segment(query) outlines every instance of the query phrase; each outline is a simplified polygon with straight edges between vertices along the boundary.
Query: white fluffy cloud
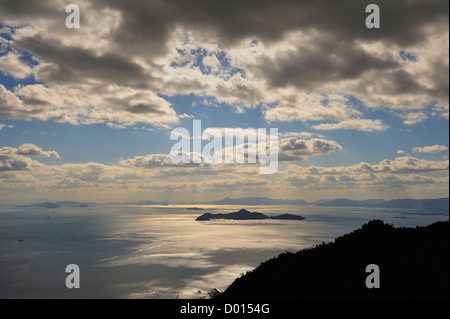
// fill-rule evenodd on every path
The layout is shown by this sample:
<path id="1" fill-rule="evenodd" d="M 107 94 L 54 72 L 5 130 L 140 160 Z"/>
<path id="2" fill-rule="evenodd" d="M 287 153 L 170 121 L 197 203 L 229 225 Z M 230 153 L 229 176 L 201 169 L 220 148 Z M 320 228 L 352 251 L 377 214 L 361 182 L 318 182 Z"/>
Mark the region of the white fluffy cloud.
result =
<path id="1" fill-rule="evenodd" d="M 35 157 L 48 157 L 59 158 L 59 154 L 54 151 L 44 151 L 39 147 L 33 144 L 24 144 L 16 148 L 8 147 L 4 147 L 0 148 L 0 171 L 14 171 L 29 170 L 39 168 L 43 165 L 36 161 L 29 158 L 28 156 Z"/>
<path id="2" fill-rule="evenodd" d="M 318 130 L 338 130 L 336 129 L 352 130 L 368 132 L 377 131 L 383 131 L 388 130 L 389 126 L 385 124 L 379 119 L 375 120 L 355 118 L 348 119 L 337 123 L 323 123 L 318 125 L 314 125 L 310 128 Z"/>
<path id="3" fill-rule="evenodd" d="M 441 152 L 448 151 L 448 147 L 446 146 L 436 144 L 436 145 L 431 146 L 417 147 L 413 148 L 413 152 L 418 153 L 436 153 Z"/>
<path id="4" fill-rule="evenodd" d="M 25 62 L 19 59 L 19 55 L 13 52 L 10 52 L 5 55 L 0 57 L 0 70 L 5 73 L 10 75 L 16 78 L 21 78 L 19 79 L 25 78 L 33 74 L 32 68 Z"/>
<path id="5" fill-rule="evenodd" d="M 47 157 L 60 158 L 59 154 L 55 151 L 43 151 L 42 148 L 41 148 L 34 144 L 28 143 L 20 146 L 19 146 L 15 152 L 18 155 L 28 156 L 37 157 Z"/>
<path id="6" fill-rule="evenodd" d="M 202 155 L 194 152 L 188 153 L 182 151 L 183 161 L 178 164 L 173 162 L 170 154 L 151 154 L 144 156 L 137 156 L 133 158 L 120 161 L 120 164 L 128 167 L 147 168 L 175 167 L 191 167 L 189 166 L 198 167 L 207 165 L 201 161 Z M 194 159 L 196 161 L 200 161 L 200 163 L 194 163 Z"/>
<path id="7" fill-rule="evenodd" d="M 0 153 L 5 156 L 8 155 L 18 155 L 22 156 L 41 157 L 47 157 L 60 158 L 59 154 L 55 151 L 45 151 L 41 148 L 34 144 L 29 143 L 21 145 L 17 148 L 8 147 L 4 147 L 0 148 Z"/>
<path id="8" fill-rule="evenodd" d="M 414 125 L 420 123 L 424 121 L 428 118 L 428 115 L 424 112 L 408 112 L 410 113 L 403 114 L 399 114 L 400 117 L 404 119 L 403 123 L 406 125 Z"/>
<path id="9" fill-rule="evenodd" d="M 436 172 L 447 172 L 449 168 L 449 160 L 437 161 L 426 160 L 408 156 L 400 157 L 393 160 L 386 159 L 376 164 L 371 164 L 363 162 L 349 166 L 323 167 L 318 167 L 312 166 L 307 168 L 291 165 L 288 169 L 294 173 L 303 174 L 335 175 L 350 174 L 379 174 L 383 173 L 396 174 L 412 174 Z"/>
<path id="10" fill-rule="evenodd" d="M 331 153 L 343 149 L 337 142 L 329 140 L 314 138 L 306 140 L 298 139 L 294 137 L 279 140 L 279 161 L 291 161 L 293 160 L 304 159 L 308 157 Z"/>

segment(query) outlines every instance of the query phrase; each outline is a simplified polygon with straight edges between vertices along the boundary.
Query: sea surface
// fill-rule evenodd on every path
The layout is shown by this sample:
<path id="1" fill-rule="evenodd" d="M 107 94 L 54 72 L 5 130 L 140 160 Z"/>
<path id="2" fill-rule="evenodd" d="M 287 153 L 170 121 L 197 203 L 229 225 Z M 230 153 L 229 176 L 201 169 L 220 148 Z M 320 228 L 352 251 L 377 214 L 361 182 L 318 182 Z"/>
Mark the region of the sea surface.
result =
<path id="1" fill-rule="evenodd" d="M 353 231 L 372 219 L 380 219 L 397 227 L 425 226 L 440 220 L 448 220 L 448 215 L 432 215 L 410 210 L 304 206 L 217 206 L 199 205 L 203 210 L 193 211 L 182 205 L 154 206 L 103 205 L 92 207 L 80 207 L 42 208 L 0 206 L 0 298 L 199 298 L 208 297 L 208 291 L 214 288 L 222 291 L 243 273 L 253 269 L 262 262 L 276 256 L 285 251 L 296 251 L 324 242 L 328 242 L 341 235 Z M 243 208 L 271 215 L 286 213 L 302 215 L 307 218 L 303 221 L 275 220 L 247 221 L 218 220 L 199 222 L 194 219 L 205 212 L 218 213 L 233 212 Z M 65 271 L 68 264 L 77 264 L 80 269 L 80 289 L 68 289 L 65 284 L 68 275 Z"/>

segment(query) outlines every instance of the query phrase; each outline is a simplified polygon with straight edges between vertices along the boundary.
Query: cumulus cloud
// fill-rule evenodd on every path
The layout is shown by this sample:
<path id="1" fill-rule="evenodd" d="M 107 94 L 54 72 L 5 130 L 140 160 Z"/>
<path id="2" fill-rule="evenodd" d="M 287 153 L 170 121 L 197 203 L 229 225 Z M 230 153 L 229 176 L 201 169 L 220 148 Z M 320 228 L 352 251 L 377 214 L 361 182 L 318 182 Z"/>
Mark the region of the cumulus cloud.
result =
<path id="1" fill-rule="evenodd" d="M 174 163 L 170 154 L 151 154 L 144 156 L 137 156 L 133 158 L 129 159 L 121 160 L 119 164 L 129 167 L 149 168 L 174 167 L 178 167 L 182 166 L 184 167 L 193 166 L 197 167 L 206 165 L 201 159 L 202 155 L 194 152 L 188 153 L 183 151 L 181 155 L 184 160 L 180 163 Z M 200 163 L 194 163 L 194 159 L 196 161 L 200 161 Z M 177 153 L 173 155 L 178 155 Z"/>
<path id="2" fill-rule="evenodd" d="M 37 157 L 47 157 L 60 158 L 59 154 L 55 151 L 44 151 L 39 147 L 34 144 L 33 144 L 27 143 L 29 144 L 24 144 L 18 147 L 16 152 L 14 152 L 18 155 L 28 156 Z"/>
<path id="3" fill-rule="evenodd" d="M 371 164 L 363 162 L 349 166 L 323 167 L 318 167 L 312 166 L 307 168 L 291 165 L 289 168 L 292 172 L 308 174 L 316 174 L 323 175 L 327 174 L 331 175 L 354 174 L 377 174 L 381 173 L 400 174 L 411 174 L 437 172 L 446 172 L 449 168 L 449 160 L 437 161 L 431 161 L 409 156 L 405 156 L 403 157 L 399 157 L 393 160 L 386 159 L 376 164 Z"/>
<path id="4" fill-rule="evenodd" d="M 24 144 L 16 148 L 8 147 L 4 147 L 0 148 L 0 171 L 12 171 L 29 170 L 38 168 L 43 165 L 38 162 L 31 159 L 27 156 L 36 157 L 47 157 L 60 158 L 58 153 L 55 151 L 44 151 L 39 147 L 33 144 Z"/>
<path id="5" fill-rule="evenodd" d="M 296 175 L 285 177 L 284 180 L 294 187 L 301 188 L 330 189 L 334 187 L 339 186 L 342 190 L 347 189 L 354 189 L 358 188 L 362 191 L 369 192 L 375 189 L 378 191 L 381 190 L 385 192 L 388 190 L 393 190 L 397 191 L 398 188 L 404 189 L 406 187 L 423 187 L 423 185 L 437 186 L 448 183 L 448 177 L 433 177 L 414 174 L 406 176 L 402 175 L 386 174 L 376 175 L 378 174 L 363 174 L 359 175 L 342 175 L 338 176 L 332 175 L 325 175 L 321 176 L 309 175 L 306 176 Z"/>
<path id="6" fill-rule="evenodd" d="M 38 168 L 43 165 L 38 162 L 31 159 L 27 156 L 36 157 L 47 157 L 60 158 L 58 153 L 55 151 L 44 151 L 39 147 L 33 144 L 24 144 L 16 148 L 8 147 L 4 147 L 0 148 L 0 171 L 14 171 L 29 170 Z"/>
<path id="7" fill-rule="evenodd" d="M 26 157 L 22 156 L 12 155 L 8 155 L 4 154 L 4 150 L 0 148 L 0 171 L 12 171 L 29 170 L 40 166 L 40 164 L 36 161 Z"/>
<path id="8" fill-rule="evenodd" d="M 323 135 L 315 133 L 309 132 L 286 132 L 284 133 L 279 133 L 279 137 L 283 138 L 290 137 L 294 137 L 307 139 L 315 137 L 321 138 L 325 137 Z"/>
<path id="9" fill-rule="evenodd" d="M 38 119 L 79 125 L 103 123 L 117 130 L 140 122 L 166 128 L 192 116 L 185 108 L 176 113 L 168 98 L 179 95 L 195 95 L 205 106 L 214 108 L 227 103 L 236 114 L 257 107 L 267 123 L 298 121 L 311 131 L 354 130 L 366 132 L 382 132 L 389 128 L 387 123 L 367 115 L 372 111 L 393 113 L 400 117 L 406 126 L 421 123 L 431 117 L 442 120 L 448 119 L 448 46 L 448 0 L 377 1 L 382 11 L 382 28 L 374 32 L 364 27 L 366 3 L 344 0 L 336 4 L 335 0 L 223 1 L 198 0 L 193 3 L 182 0 L 78 1 L 82 16 L 81 29 L 67 29 L 64 25 L 64 7 L 59 0 L 42 1 L 1 1 L 0 71 L 16 79 L 34 78 L 36 82 L 25 81 L 13 88 L 0 84 L 0 117 L 11 119 Z M 59 158 L 58 152 L 43 150 L 31 143 L 17 148 L 0 148 L 1 177 L 15 175 L 5 180 L 18 181 L 24 187 L 40 187 L 51 190 L 72 190 L 129 188 L 130 194 L 142 190 L 190 192 L 219 189 L 226 191 L 241 187 L 251 190 L 265 188 L 274 191 L 288 187 L 307 187 L 315 185 L 337 191 L 336 185 L 375 187 L 378 191 L 387 185 L 430 185 L 429 194 L 434 194 L 433 186 L 442 190 L 443 175 L 448 171 L 448 161 L 430 161 L 408 156 L 372 164 L 363 162 L 343 167 L 302 167 L 290 165 L 284 180 L 273 175 L 273 184 L 248 177 L 249 185 L 243 185 L 242 176 L 250 177 L 258 171 L 256 165 L 186 165 L 173 164 L 167 154 L 154 154 L 121 160 L 120 166 L 108 166 L 94 163 L 49 167 L 28 157 L 33 156 Z M 279 135 L 279 160 L 292 161 L 339 151 L 343 147 L 317 133 L 287 132 Z M 189 181 L 189 174 L 213 176 L 219 173 L 231 180 Z M 417 148 L 416 153 L 444 151 L 441 146 Z M 154 181 L 160 178 L 186 178 L 186 181 Z M 248 153 L 249 144 L 238 147 Z M 12 182 L 1 187 L 14 187 Z"/>
<path id="10" fill-rule="evenodd" d="M 212 166 L 214 170 L 221 166 L 226 168 L 230 165 L 225 163 L 257 164 L 261 164 L 257 152 L 263 150 L 258 143 L 250 142 L 245 140 L 244 130 L 238 130 L 236 136 L 242 138 L 242 144 L 227 147 L 223 147 L 221 151 L 215 150 L 217 153 L 210 157 L 194 152 L 187 153 L 183 151 L 181 152 L 182 162 L 177 164 L 172 161 L 171 154 L 151 154 L 144 156 L 137 156 L 133 158 L 121 160 L 120 164 L 127 167 L 144 168 L 181 167 L 205 167 Z M 270 160 L 287 161 L 292 161 L 304 159 L 313 156 L 327 154 L 343 149 L 336 141 L 315 138 L 304 140 L 293 137 L 288 138 L 279 140 L 278 145 L 278 160 L 274 157 Z M 276 141 L 270 141 L 271 144 L 263 144 L 269 152 L 270 148 L 269 145 L 272 145 L 272 149 L 277 146 Z M 247 159 L 254 156 L 255 162 L 248 163 Z M 175 153 L 172 155 L 179 155 Z"/>
<path id="11" fill-rule="evenodd" d="M 1 151 L 3 155 L 18 155 L 22 156 L 43 157 L 47 157 L 60 158 L 58 153 L 55 151 L 44 151 L 39 147 L 34 144 L 28 143 L 22 145 L 17 148 L 7 147 L 0 148 L 0 152 Z"/>
<path id="12" fill-rule="evenodd" d="M 220 194 L 225 192 L 239 198 L 252 193 L 259 196 L 281 195 L 280 188 L 283 195 L 289 194 L 291 198 L 298 198 L 299 187 L 303 192 L 303 196 L 311 195 L 310 191 L 319 191 L 322 198 L 341 196 L 366 196 L 371 192 L 392 196 L 392 191 L 397 196 L 415 195 L 430 196 L 444 196 L 448 190 L 448 161 L 431 161 L 408 157 L 402 157 L 392 160 L 387 159 L 374 164 L 362 162 L 353 165 L 336 167 L 325 167 L 313 166 L 305 167 L 289 164 L 286 170 L 280 170 L 270 177 L 258 175 L 258 168 L 253 165 L 216 165 L 195 167 L 171 166 L 163 166 L 159 163 L 164 161 L 164 157 L 156 156 L 124 162 L 121 166 L 92 163 L 79 164 L 45 165 L 21 155 L 15 155 L 17 149 L 4 147 L 0 151 L 0 177 L 2 181 L 0 188 L 3 192 L 19 191 L 23 194 L 38 189 L 43 193 L 54 194 L 68 198 L 85 198 L 91 196 L 91 200 L 103 198 L 110 200 L 112 195 L 129 202 L 130 196 L 147 197 L 148 192 L 166 194 L 176 193 L 176 196 L 187 196 L 191 202 L 194 194 Z M 154 167 L 159 169 L 141 170 L 142 167 Z"/>
<path id="13" fill-rule="evenodd" d="M 390 127 L 378 119 L 374 120 L 355 118 L 352 119 L 344 120 L 340 122 L 336 123 L 324 123 L 312 126 L 311 129 L 322 130 L 336 130 L 340 129 L 362 131 L 366 132 L 379 131 L 385 131 Z"/>
<path id="14" fill-rule="evenodd" d="M 436 145 L 431 146 L 417 147 L 413 148 L 413 152 L 418 153 L 437 153 L 441 152 L 448 151 L 448 147 L 446 146 L 436 144 Z"/>
<path id="15" fill-rule="evenodd" d="M 431 161 L 408 157 L 401 157 L 393 160 L 386 159 L 378 163 L 372 164 L 361 162 L 353 165 L 336 167 L 320 167 L 316 166 L 302 167 L 295 165 L 289 165 L 287 171 L 282 174 L 281 181 L 286 192 L 302 190 L 303 194 L 315 194 L 320 190 L 320 198 L 330 198 L 345 197 L 350 198 L 362 193 L 362 198 L 368 198 L 368 196 L 392 198 L 409 198 L 413 196 L 421 197 L 426 196 L 447 196 L 448 190 L 448 177 L 449 161 Z"/>
<path id="16" fill-rule="evenodd" d="M 428 118 L 428 115 L 424 112 L 408 112 L 410 113 L 403 114 L 399 114 L 400 117 L 404 119 L 403 123 L 406 125 L 414 125 L 420 123 L 424 121 Z"/>
<path id="17" fill-rule="evenodd" d="M 303 140 L 292 137 L 291 138 L 283 139 L 279 141 L 279 161 L 290 161 L 300 159 L 304 159 L 308 157 L 331 153 L 343 149 L 337 142 L 329 140 L 315 138 L 307 140 Z"/>
<path id="18" fill-rule="evenodd" d="M 383 9 L 383 28 L 374 33 L 363 26 L 365 4 L 346 0 L 337 5 L 331 0 L 316 2 L 285 0 L 275 3 L 268 1 L 224 2 L 198 1 L 193 5 L 180 0 L 166 2 L 135 0 L 125 3 L 118 1 L 80 1 L 83 20 L 81 29 L 65 29 L 61 15 L 63 10 L 57 0 L 42 3 L 25 2 L 22 6 L 10 1 L 0 3 L 0 18 L 4 24 L 16 27 L 3 29 L 13 39 L 5 45 L 20 51 L 30 52 L 39 64 L 32 68 L 34 77 L 48 86 L 17 89 L 14 94 L 23 100 L 11 98 L 0 109 L 0 116 L 12 118 L 40 118 L 72 123 L 116 123 L 126 125 L 142 122 L 157 125 L 177 123 L 179 116 L 160 95 L 193 94 L 214 98 L 217 102 L 230 104 L 236 112 L 244 112 L 247 107 L 263 106 L 266 121 L 332 121 L 334 126 L 349 127 L 355 116 L 364 120 L 362 112 L 346 101 L 346 96 L 353 95 L 370 108 L 382 106 L 398 110 L 418 110 L 433 105 L 444 118 L 448 111 L 448 3 L 443 0 L 395 1 L 380 0 L 378 4 Z M 1 56 L 0 70 L 18 77 L 29 75 L 30 69 L 14 52 Z M 407 125 L 420 119 L 404 119 Z M 410 52 L 414 52 L 414 59 L 405 59 Z M 372 123 L 380 131 L 384 125 Z"/>
<path id="19" fill-rule="evenodd" d="M 10 75 L 16 78 L 25 78 L 33 74 L 32 68 L 25 62 L 21 60 L 18 54 L 10 52 L 5 55 L 0 57 L 0 70 L 5 73 Z"/>
<path id="20" fill-rule="evenodd" d="M 107 123 L 106 125 L 111 128 L 116 129 L 125 129 L 126 127 L 125 125 L 114 123 Z"/>

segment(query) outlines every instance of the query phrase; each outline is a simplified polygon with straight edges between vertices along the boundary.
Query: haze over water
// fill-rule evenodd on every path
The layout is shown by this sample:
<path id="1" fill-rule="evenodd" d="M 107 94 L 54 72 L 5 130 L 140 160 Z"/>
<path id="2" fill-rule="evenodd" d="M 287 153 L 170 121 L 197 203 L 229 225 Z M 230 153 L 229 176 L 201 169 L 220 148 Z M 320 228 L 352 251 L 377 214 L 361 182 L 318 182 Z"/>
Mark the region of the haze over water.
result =
<path id="1" fill-rule="evenodd" d="M 222 291 L 241 274 L 253 269 L 262 262 L 286 251 L 297 251 L 325 241 L 331 241 L 335 238 L 358 228 L 371 219 L 380 219 L 397 227 L 425 226 L 439 220 L 448 220 L 448 216 L 438 215 L 421 215 L 414 211 L 359 208 L 302 206 L 215 206 L 199 205 L 204 211 L 188 211 L 186 206 L 115 206 L 44 208 L 28 208 L 0 207 L 0 298 L 177 298 L 199 298 L 205 296 L 210 289 L 216 288 Z M 243 208 L 269 215 L 284 213 L 298 214 L 307 218 L 303 221 L 283 220 L 264 220 L 250 221 L 216 220 L 199 223 L 194 219 L 205 212 L 224 213 L 236 211 Z M 68 290 L 65 285 L 66 276 L 65 269 L 68 264 L 76 264 L 80 267 L 81 288 Z"/>

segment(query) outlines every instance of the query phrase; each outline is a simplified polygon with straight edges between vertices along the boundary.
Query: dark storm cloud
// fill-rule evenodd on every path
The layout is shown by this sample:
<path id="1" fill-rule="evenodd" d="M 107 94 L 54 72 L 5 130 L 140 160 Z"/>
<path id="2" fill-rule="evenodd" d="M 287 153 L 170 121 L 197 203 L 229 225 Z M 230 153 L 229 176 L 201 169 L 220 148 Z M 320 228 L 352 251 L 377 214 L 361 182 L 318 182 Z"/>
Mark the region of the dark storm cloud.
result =
<path id="1" fill-rule="evenodd" d="M 259 69 L 269 80 L 272 86 L 277 87 L 283 87 L 288 85 L 292 85 L 304 87 L 311 87 L 321 83 L 358 78 L 365 72 L 373 69 L 380 70 L 384 70 L 394 68 L 399 66 L 398 62 L 384 59 L 371 55 L 362 49 L 344 41 L 332 37 L 328 37 L 324 40 L 314 42 L 315 45 L 307 48 L 301 47 L 292 52 L 287 53 L 282 57 L 277 57 L 276 61 L 272 61 L 270 57 L 265 57 L 261 62 Z"/>
<path id="2" fill-rule="evenodd" d="M 26 48 L 45 61 L 51 61 L 59 67 L 49 70 L 51 75 L 48 79 L 50 81 L 54 79 L 60 81 L 82 80 L 88 78 L 101 80 L 105 82 L 113 82 L 118 84 L 136 86 L 143 86 L 145 82 L 149 80 L 149 75 L 145 73 L 143 68 L 137 64 L 113 53 L 106 53 L 100 56 L 96 55 L 92 52 L 81 48 L 58 45 L 49 41 L 44 40 L 39 37 L 28 38 L 16 42 L 19 47 Z"/>
<path id="3" fill-rule="evenodd" d="M 160 111 L 158 105 L 142 104 L 137 104 L 128 108 L 128 111 L 131 113 L 140 114 L 153 113 L 157 113 L 164 114 L 164 112 Z"/>
<path id="4" fill-rule="evenodd" d="M 153 1 L 134 0 L 128 1 L 110 1 L 96 2 L 95 6 L 110 6 L 118 9 L 124 14 L 125 22 L 117 39 L 127 41 L 142 39 L 159 42 L 167 36 L 167 31 L 176 24 L 181 24 L 202 30 L 209 30 L 220 35 L 221 40 L 225 42 L 233 42 L 241 39 L 246 36 L 259 38 L 263 40 L 276 40 L 287 31 L 314 28 L 336 34 L 341 38 L 354 39 L 374 39 L 385 40 L 403 45 L 410 45 L 425 38 L 424 27 L 441 19 L 448 20 L 448 1 L 443 0 L 420 0 L 412 1 L 408 0 L 396 1 L 382 0 L 376 1 L 381 10 L 381 30 L 368 30 L 365 26 L 365 8 L 372 1 L 364 1 L 346 0 L 342 1 L 328 0 L 317 1 L 303 0 L 249 0 L 245 1 L 233 0 L 226 1 L 210 0 L 201 0 L 187 1 L 183 0 Z"/>
<path id="5" fill-rule="evenodd" d="M 122 14 L 123 23 L 114 38 L 126 50 L 149 50 L 149 54 L 163 53 L 169 33 L 177 24 L 217 34 L 224 43 L 232 43 L 246 37 L 254 37 L 265 41 L 278 40 L 286 31 L 316 29 L 335 34 L 338 38 L 350 40 L 361 39 L 366 40 L 377 39 L 408 46 L 424 39 L 426 26 L 441 20 L 445 23 L 448 19 L 449 2 L 444 0 L 402 0 L 398 1 L 380 0 L 376 1 L 381 11 L 381 30 L 368 30 L 365 26 L 365 8 L 372 1 L 345 0 L 341 1 L 329 0 L 314 1 L 306 0 L 248 0 L 244 1 L 234 0 L 225 1 L 211 0 L 149 0 L 105 0 L 101 1 L 92 1 L 92 6 L 97 9 L 110 8 L 119 10 Z M 7 0 L 0 3 L 0 17 L 12 17 L 23 18 L 35 16 L 46 17 L 65 16 L 64 6 L 58 2 L 44 1 L 15 1 Z"/>
<path id="6" fill-rule="evenodd" d="M 370 1 L 347 1 L 324 0 L 320 1 L 294 0 L 274 1 L 270 0 L 230 1 L 201 0 L 189 1 L 180 0 L 158 1 L 116 1 L 104 1 L 103 5 L 119 9 L 124 20 L 119 30 L 115 35 L 115 40 L 125 50 L 147 50 L 150 56 L 164 53 L 166 41 L 170 31 L 178 24 L 204 32 L 218 35 L 222 44 L 233 44 L 245 37 L 253 37 L 266 41 L 276 41 L 288 31 L 299 30 L 317 30 L 329 35 L 308 49 L 289 53 L 285 58 L 272 61 L 268 58 L 260 63 L 259 74 L 268 79 L 272 87 L 283 87 L 290 85 L 309 88 L 321 83 L 356 78 L 366 71 L 373 69 L 388 69 L 398 67 L 398 62 L 383 59 L 371 55 L 355 45 L 354 40 L 380 40 L 406 46 L 415 44 L 424 39 L 426 26 L 433 24 L 440 20 L 448 21 L 448 1 L 429 0 L 377 1 L 381 11 L 381 29 L 371 31 L 365 27 L 365 8 Z M 394 74 L 394 85 L 400 94 L 404 91 L 418 89 L 417 84 L 405 74 Z M 398 77 L 404 77 L 404 84 Z"/>
<path id="7" fill-rule="evenodd" d="M 415 74 L 405 70 L 406 62 L 393 55 L 384 55 L 382 51 L 387 48 L 414 48 L 448 26 L 448 0 L 376 0 L 381 12 L 381 29 L 366 29 L 365 22 L 367 15 L 364 8 L 373 1 L 347 0 L 278 0 L 231 0 L 227 1 L 209 0 L 99 0 L 80 3 L 81 15 L 81 33 L 64 27 L 66 3 L 55 0 L 43 1 L 6 1 L 0 2 L 0 19 L 19 25 L 43 23 L 45 32 L 38 35 L 28 30 L 12 42 L 17 51 L 28 51 L 40 61 L 50 63 L 39 70 L 40 79 L 52 86 L 87 82 L 92 86 L 85 91 L 99 88 L 98 92 L 109 89 L 106 85 L 113 84 L 134 89 L 148 89 L 154 94 L 172 95 L 178 93 L 187 94 L 200 92 L 229 102 L 255 105 L 277 101 L 287 102 L 288 96 L 264 95 L 251 85 L 255 79 L 263 79 L 267 85 L 265 92 L 275 93 L 278 88 L 293 87 L 303 94 L 302 90 L 329 89 L 323 86 L 347 80 L 362 79 L 351 88 L 366 95 L 358 98 L 367 100 L 373 90 L 379 95 L 374 102 L 364 101 L 369 105 L 377 103 L 408 105 L 410 101 L 396 100 L 394 95 L 419 94 L 423 96 L 417 108 L 431 104 L 433 99 L 448 100 L 448 59 L 437 58 L 435 63 L 426 66 L 429 70 Z M 301 31 L 289 50 L 277 52 L 262 53 L 254 63 L 245 62 L 243 67 L 248 73 L 244 81 L 220 81 L 213 87 L 190 73 L 180 80 L 175 76 L 169 79 L 163 65 L 156 59 L 167 55 L 173 31 L 180 26 L 183 33 L 192 32 L 199 39 L 206 39 L 211 43 L 218 43 L 225 52 L 244 39 L 261 41 L 265 46 L 286 45 L 286 36 L 292 31 Z M 159 112 L 150 100 L 123 103 L 126 109 L 134 115 Z M 382 48 L 375 53 L 363 44 L 378 45 Z M 342 84 L 342 94 L 355 92 Z M 365 75 L 374 70 L 380 73 L 374 77 Z M 416 79 L 417 75 L 428 75 L 425 80 Z M 88 36 L 93 35 L 85 44 L 83 35 Z M 70 39 L 75 33 L 74 44 L 70 45 Z M 119 14 L 108 17 L 108 11 Z M 298 99 L 289 104 L 299 105 Z"/>
<path id="8" fill-rule="evenodd" d="M 0 3 L 0 19 L 3 15 L 1 13 L 2 11 L 5 17 L 17 17 L 19 18 L 34 17 L 38 15 L 43 18 L 52 18 L 56 16 L 64 16 L 60 13 L 65 11 L 60 9 L 65 9 L 65 6 L 61 1 L 59 6 L 54 6 L 55 3 L 51 1 L 19 0 L 2 0 Z"/>

